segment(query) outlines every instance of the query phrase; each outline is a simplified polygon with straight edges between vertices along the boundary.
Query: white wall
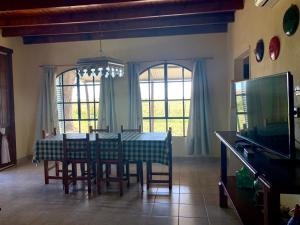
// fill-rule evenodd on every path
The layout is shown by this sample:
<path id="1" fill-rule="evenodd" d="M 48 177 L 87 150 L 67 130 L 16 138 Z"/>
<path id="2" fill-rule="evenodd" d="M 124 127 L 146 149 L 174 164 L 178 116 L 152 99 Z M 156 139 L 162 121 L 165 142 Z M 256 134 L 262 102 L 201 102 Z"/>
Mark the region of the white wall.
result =
<path id="1" fill-rule="evenodd" d="M 207 35 L 193 35 L 162 37 L 121 39 L 115 40 L 106 40 L 102 41 L 102 45 L 103 51 L 106 55 L 119 58 L 125 61 L 149 61 L 164 59 L 192 58 L 199 57 L 213 57 L 213 60 L 208 60 L 208 73 L 209 91 L 211 95 L 212 109 L 212 113 L 214 124 L 214 130 L 226 130 L 227 126 L 228 110 L 228 93 L 227 84 L 229 79 L 226 72 L 227 40 L 227 34 L 209 34 Z M 99 41 L 89 41 L 30 45 L 23 45 L 20 39 L 13 39 L 14 56 L 13 60 L 14 66 L 16 124 L 17 136 L 17 159 L 33 153 L 32 152 L 33 136 L 34 132 L 37 103 L 41 70 L 39 65 L 46 64 L 75 64 L 79 58 L 99 56 Z M 128 112 L 128 85 L 126 76 L 117 80 L 115 85 L 116 91 L 116 106 L 118 114 L 118 125 L 127 124 Z M 181 137 L 174 137 L 174 156 L 185 156 L 186 152 L 184 144 L 185 140 Z M 219 155 L 219 145 L 214 137 L 214 146 L 213 156 Z M 186 61 L 183 63 L 191 69 L 192 62 Z M 0 44 L 10 46 L 4 41 L 0 41 Z M 60 73 L 68 68 L 60 68 Z"/>

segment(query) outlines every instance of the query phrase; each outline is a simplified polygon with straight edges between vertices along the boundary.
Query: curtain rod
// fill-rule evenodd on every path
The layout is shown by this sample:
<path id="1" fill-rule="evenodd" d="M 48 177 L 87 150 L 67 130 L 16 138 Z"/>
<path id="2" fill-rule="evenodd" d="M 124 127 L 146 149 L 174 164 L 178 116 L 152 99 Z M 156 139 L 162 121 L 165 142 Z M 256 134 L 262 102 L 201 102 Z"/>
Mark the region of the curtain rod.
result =
<path id="1" fill-rule="evenodd" d="M 169 59 L 165 59 L 151 60 L 137 61 L 133 61 L 134 63 L 138 63 L 153 62 L 158 62 L 163 61 L 161 62 L 172 61 L 179 61 L 192 60 L 201 59 L 208 60 L 212 60 L 215 58 L 213 57 L 195 57 L 193 58 L 181 58 Z"/>
<path id="2" fill-rule="evenodd" d="M 213 57 L 196 57 L 194 58 L 185 58 L 169 59 L 164 59 L 152 60 L 136 61 L 132 61 L 135 63 L 139 63 L 154 62 L 158 62 L 175 61 L 179 61 L 190 60 L 203 59 L 208 60 L 212 60 L 215 58 Z M 39 65 L 39 67 L 74 67 L 79 66 L 76 64 L 55 64 L 51 65 Z"/>

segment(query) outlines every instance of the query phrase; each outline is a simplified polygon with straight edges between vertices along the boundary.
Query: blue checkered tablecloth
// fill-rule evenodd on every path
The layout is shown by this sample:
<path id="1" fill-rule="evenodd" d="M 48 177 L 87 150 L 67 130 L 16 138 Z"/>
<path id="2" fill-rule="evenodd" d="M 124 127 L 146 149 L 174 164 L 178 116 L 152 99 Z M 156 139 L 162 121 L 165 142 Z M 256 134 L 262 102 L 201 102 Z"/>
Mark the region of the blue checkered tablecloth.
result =
<path id="1" fill-rule="evenodd" d="M 161 163 L 167 165 L 169 164 L 169 160 L 168 155 L 169 151 L 167 141 L 167 132 L 161 133 L 155 132 L 145 133 L 125 132 L 121 134 L 121 138 L 123 147 L 124 157 L 125 160 L 135 160 L 150 161 L 156 163 Z M 33 160 L 35 163 L 41 160 L 58 161 L 63 160 L 63 139 L 62 134 L 36 141 Z M 95 157 L 95 134 L 90 134 L 90 141 L 91 147 L 92 157 Z M 113 133 L 99 133 L 99 137 L 105 139 L 117 138 L 117 134 Z M 67 138 L 85 138 L 85 134 L 81 134 L 67 134 Z M 75 157 L 82 157 L 79 155 Z M 106 155 L 106 157 L 112 157 L 107 155 Z"/>

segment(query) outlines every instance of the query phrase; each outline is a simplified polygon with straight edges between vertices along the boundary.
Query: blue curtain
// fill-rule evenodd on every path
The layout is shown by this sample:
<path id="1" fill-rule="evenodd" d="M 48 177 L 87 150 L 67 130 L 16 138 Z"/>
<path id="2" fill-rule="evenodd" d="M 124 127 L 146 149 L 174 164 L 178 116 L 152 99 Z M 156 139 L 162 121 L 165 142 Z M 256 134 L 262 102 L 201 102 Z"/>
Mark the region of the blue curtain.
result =
<path id="1" fill-rule="evenodd" d="M 128 70 L 129 100 L 129 113 L 128 124 L 128 128 L 132 129 L 136 129 L 140 124 L 142 127 L 142 110 L 141 97 L 139 79 L 139 73 L 140 71 L 139 64 L 133 63 L 128 63 Z"/>
<path id="2" fill-rule="evenodd" d="M 98 119 L 98 123 L 97 127 L 103 129 L 107 127 L 105 126 L 109 126 L 111 132 L 117 132 L 118 130 L 116 114 L 115 102 L 114 85 L 114 81 L 112 77 L 105 78 L 105 76 L 101 77 L 100 99 L 99 113 L 100 115 Z"/>
<path id="3" fill-rule="evenodd" d="M 36 123 L 36 131 L 35 135 L 36 139 L 41 139 L 42 135 L 42 130 L 45 130 L 47 132 L 52 133 L 54 128 L 58 128 L 57 108 L 56 95 L 56 88 L 55 84 L 56 78 L 56 68 L 54 67 L 48 66 L 50 67 L 43 67 L 43 71 L 41 83 L 41 88 L 39 101 L 38 106 L 37 118 Z M 59 131 L 59 129 L 56 130 Z"/>
<path id="4" fill-rule="evenodd" d="M 211 151 L 211 137 L 212 133 L 211 129 L 210 108 L 208 86 L 206 68 L 206 63 L 204 59 L 199 59 L 194 62 L 193 70 L 192 85 L 191 103 L 190 110 L 190 116 L 187 137 L 187 148 L 190 155 L 194 154 L 197 155 L 209 155 Z"/>

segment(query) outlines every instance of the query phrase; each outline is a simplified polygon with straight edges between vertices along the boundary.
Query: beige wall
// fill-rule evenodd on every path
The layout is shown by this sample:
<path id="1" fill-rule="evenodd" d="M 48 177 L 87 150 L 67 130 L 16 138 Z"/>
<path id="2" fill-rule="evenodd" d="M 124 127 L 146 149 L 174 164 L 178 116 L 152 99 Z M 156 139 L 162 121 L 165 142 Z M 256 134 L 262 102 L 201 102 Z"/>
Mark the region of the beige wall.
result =
<path id="1" fill-rule="evenodd" d="M 37 89 L 39 80 L 37 78 L 38 71 L 38 67 L 31 65 L 35 65 L 35 58 L 31 56 L 35 54 L 28 54 L 28 49 L 22 43 L 21 39 L 17 38 L 12 38 L 8 39 L 4 38 L 0 38 L 0 45 L 14 50 L 13 57 L 13 71 L 14 93 L 15 115 L 16 137 L 17 141 L 16 145 L 17 151 L 17 158 L 19 159 L 31 154 L 32 154 L 33 133 L 34 131 L 35 121 L 34 119 L 36 111 L 36 106 L 38 94 Z"/>
<path id="2" fill-rule="evenodd" d="M 226 118 L 228 117 L 227 99 L 228 93 L 226 85 L 228 81 L 226 70 L 226 56 L 227 34 L 210 34 L 208 35 L 194 35 L 163 37 L 122 39 L 118 40 L 106 40 L 102 42 L 103 51 L 107 55 L 119 58 L 125 61 L 136 61 L 185 58 L 204 57 L 213 57 L 213 59 L 208 61 L 208 79 L 213 111 L 214 130 L 224 130 L 227 126 Z M 80 57 L 94 57 L 99 55 L 99 41 L 91 41 L 60 43 L 51 44 L 23 45 L 21 38 L 15 39 L 0 39 L 0 44 L 14 49 L 13 60 L 14 83 L 16 124 L 17 148 L 17 159 L 32 154 L 32 145 L 34 137 L 35 119 L 39 89 L 40 75 L 41 71 L 39 65 L 46 64 L 74 64 Z M 126 76 L 117 80 L 116 85 L 117 110 L 118 114 L 118 125 L 127 124 L 128 112 L 128 85 Z M 174 137 L 174 156 L 182 156 L 186 155 L 185 144 L 184 138 Z M 214 137 L 214 150 L 213 155 L 219 155 L 219 150 L 216 139 Z M 191 69 L 192 63 L 189 61 L 176 61 L 187 66 Z M 60 72 L 68 68 L 59 68 Z"/>
<path id="3" fill-rule="evenodd" d="M 235 22 L 229 26 L 228 39 L 228 60 L 229 58 L 228 70 L 232 80 L 234 76 L 234 60 L 244 52 L 250 48 L 250 62 L 251 78 L 278 73 L 286 71 L 291 71 L 294 77 L 294 86 L 300 85 L 300 68 L 299 64 L 300 54 L 300 27 L 293 36 L 288 37 L 283 33 L 282 22 L 285 11 L 289 8 L 291 4 L 297 4 L 300 9 L 300 2 L 295 0 L 280 0 L 273 8 L 265 7 L 255 7 L 253 1 L 254 0 L 245 0 L 245 7 L 243 10 L 236 12 Z M 279 36 L 281 43 L 281 49 L 279 57 L 276 61 L 271 61 L 268 52 L 269 40 L 275 35 Z M 257 63 L 255 59 L 254 50 L 257 42 L 261 37 L 264 41 L 265 45 L 265 53 L 264 58 L 261 63 Z M 300 120 L 296 118 L 295 125 L 295 132 L 296 138 L 300 139 Z M 291 203 L 291 199 L 295 200 L 295 196 L 282 196 L 282 202 L 286 204 Z M 236 169 L 241 165 L 232 157 L 232 167 Z M 295 105 L 299 107 L 300 105 L 300 97 L 295 97 Z M 297 203 L 300 199 L 298 196 Z"/>
<path id="4" fill-rule="evenodd" d="M 265 7 L 256 7 L 252 0 L 245 0 L 245 5 L 244 9 L 236 12 L 235 18 L 235 22 L 229 26 L 228 39 L 228 60 L 229 58 L 228 70 L 232 81 L 234 78 L 234 60 L 249 48 L 250 50 L 250 64 L 251 78 L 274 74 L 286 71 L 290 71 L 294 77 L 294 85 L 295 87 L 300 85 L 300 69 L 299 65 L 300 51 L 300 47 L 299 43 L 300 39 L 300 29 L 292 36 L 289 37 L 285 35 L 282 26 L 282 22 L 285 11 L 293 4 L 300 6 L 300 2 L 296 0 L 280 0 L 273 8 Z M 275 35 L 279 36 L 281 43 L 281 48 L 279 57 L 276 61 L 272 61 L 269 56 L 268 49 L 270 39 Z M 265 54 L 261 63 L 257 63 L 255 58 L 254 51 L 257 42 L 261 37 L 264 41 L 265 45 Z M 300 120 L 296 119 L 295 123 L 296 133 L 295 131 L 296 138 L 300 139 Z M 295 95 L 295 105 L 299 107 L 300 105 L 300 97 Z"/>

